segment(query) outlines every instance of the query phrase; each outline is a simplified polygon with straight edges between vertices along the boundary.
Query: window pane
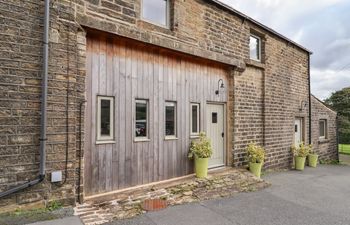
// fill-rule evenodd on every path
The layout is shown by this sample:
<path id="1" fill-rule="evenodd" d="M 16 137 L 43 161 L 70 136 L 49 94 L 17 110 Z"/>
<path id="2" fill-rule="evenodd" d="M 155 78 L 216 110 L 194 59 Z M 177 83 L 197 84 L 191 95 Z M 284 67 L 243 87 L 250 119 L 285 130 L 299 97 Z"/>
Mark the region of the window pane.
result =
<path id="1" fill-rule="evenodd" d="M 198 105 L 192 105 L 192 133 L 197 133 L 199 132 L 198 127 Z"/>
<path id="2" fill-rule="evenodd" d="M 102 99 L 101 102 L 101 116 L 100 121 L 101 119 L 100 128 L 101 136 L 110 136 L 111 131 L 110 133 L 111 114 L 110 116 L 111 110 L 111 102 L 110 100 Z"/>
<path id="3" fill-rule="evenodd" d="M 249 43 L 250 51 L 250 58 L 256 60 L 260 60 L 260 44 L 259 39 L 253 36 L 250 36 L 250 45 Z"/>
<path id="4" fill-rule="evenodd" d="M 143 0 L 142 5 L 142 12 L 143 18 L 150 21 L 161 25 L 167 26 L 167 0 Z"/>
<path id="5" fill-rule="evenodd" d="M 137 102 L 136 105 L 136 126 L 135 124 L 136 137 L 147 137 L 147 102 Z"/>
<path id="6" fill-rule="evenodd" d="M 325 137 L 325 121 L 319 121 L 319 134 L 320 132 L 319 136 L 321 137 Z"/>
<path id="7" fill-rule="evenodd" d="M 166 134 L 164 135 L 169 136 L 175 136 L 175 105 L 167 105 L 166 108 L 166 116 L 165 114 L 166 120 L 166 125 L 165 130 Z"/>
<path id="8" fill-rule="evenodd" d="M 217 119 L 218 117 L 217 112 L 213 112 L 212 115 L 212 123 L 217 123 Z"/>

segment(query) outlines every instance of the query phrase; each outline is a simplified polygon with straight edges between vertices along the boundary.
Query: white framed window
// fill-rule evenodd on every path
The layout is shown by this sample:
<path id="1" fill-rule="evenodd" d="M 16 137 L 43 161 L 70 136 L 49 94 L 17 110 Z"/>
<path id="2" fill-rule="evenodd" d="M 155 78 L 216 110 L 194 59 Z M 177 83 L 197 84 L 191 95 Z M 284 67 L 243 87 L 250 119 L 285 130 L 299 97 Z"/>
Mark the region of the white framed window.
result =
<path id="1" fill-rule="evenodd" d="M 191 103 L 190 106 L 190 130 L 190 135 L 193 136 L 198 136 L 200 132 L 200 104 L 198 103 Z"/>
<path id="2" fill-rule="evenodd" d="M 142 7 L 141 14 L 141 18 L 146 21 L 165 27 L 169 27 L 170 20 L 169 17 L 170 11 L 169 0 L 141 0 L 141 9 Z"/>
<path id="3" fill-rule="evenodd" d="M 148 100 L 146 100 L 136 99 L 135 104 L 135 139 L 139 139 L 137 140 L 144 139 L 148 139 L 148 125 L 149 123 Z"/>
<path id="4" fill-rule="evenodd" d="M 250 55 L 250 59 L 258 61 L 261 61 L 261 38 L 255 35 L 252 35 L 251 33 L 249 43 Z"/>
<path id="5" fill-rule="evenodd" d="M 177 132 L 176 134 L 176 130 L 177 126 L 176 127 L 177 122 L 176 103 L 177 102 L 165 102 L 165 137 L 168 138 L 176 138 Z"/>
<path id="6" fill-rule="evenodd" d="M 327 137 L 327 120 L 323 119 L 319 120 L 319 138 L 322 139 L 326 139 Z"/>
<path id="7" fill-rule="evenodd" d="M 97 96 L 97 141 L 96 139 L 97 144 L 102 143 L 114 142 L 114 97 L 106 96 Z"/>

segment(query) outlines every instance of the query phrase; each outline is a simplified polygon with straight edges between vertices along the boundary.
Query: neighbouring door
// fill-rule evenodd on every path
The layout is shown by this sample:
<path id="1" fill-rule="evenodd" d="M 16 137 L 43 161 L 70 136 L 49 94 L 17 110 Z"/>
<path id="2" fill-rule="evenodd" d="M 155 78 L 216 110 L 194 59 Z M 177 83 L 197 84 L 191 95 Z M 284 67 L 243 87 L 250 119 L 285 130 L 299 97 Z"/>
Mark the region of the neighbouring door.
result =
<path id="1" fill-rule="evenodd" d="M 211 143 L 213 150 L 213 154 L 209 161 L 209 168 L 217 167 L 225 165 L 224 160 L 224 121 L 225 121 L 224 106 L 223 104 L 207 104 L 207 136 L 211 139 Z"/>
<path id="2" fill-rule="evenodd" d="M 294 142 L 295 146 L 297 146 L 303 141 L 302 136 L 303 131 L 302 128 L 302 119 L 300 118 L 296 118 L 295 121 L 294 132 L 295 130 L 294 138 Z"/>

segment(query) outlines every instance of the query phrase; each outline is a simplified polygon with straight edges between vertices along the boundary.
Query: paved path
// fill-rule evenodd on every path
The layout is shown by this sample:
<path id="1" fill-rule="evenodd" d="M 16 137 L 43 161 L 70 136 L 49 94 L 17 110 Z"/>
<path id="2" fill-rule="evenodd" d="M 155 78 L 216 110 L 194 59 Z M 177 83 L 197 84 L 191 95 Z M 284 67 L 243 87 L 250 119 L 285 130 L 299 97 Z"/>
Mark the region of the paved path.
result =
<path id="1" fill-rule="evenodd" d="M 237 194 L 235 197 L 206 201 L 199 203 L 190 204 L 171 207 L 161 211 L 148 213 L 130 220 L 116 221 L 108 224 L 119 225 L 206 225 L 224 225 L 228 224 L 241 225 L 278 225 L 282 224 L 289 225 L 341 225 L 339 224 L 350 225 L 350 166 L 328 165 L 322 165 L 315 169 L 308 168 L 303 172 L 292 171 L 275 173 L 269 174 L 263 178 L 273 183 L 272 187 L 257 192 Z"/>
<path id="2" fill-rule="evenodd" d="M 49 221 L 45 221 L 39 222 L 28 224 L 29 225 L 83 225 L 83 224 L 79 218 L 80 217 L 74 216 L 70 217 L 66 217 L 61 219 L 57 219 Z"/>

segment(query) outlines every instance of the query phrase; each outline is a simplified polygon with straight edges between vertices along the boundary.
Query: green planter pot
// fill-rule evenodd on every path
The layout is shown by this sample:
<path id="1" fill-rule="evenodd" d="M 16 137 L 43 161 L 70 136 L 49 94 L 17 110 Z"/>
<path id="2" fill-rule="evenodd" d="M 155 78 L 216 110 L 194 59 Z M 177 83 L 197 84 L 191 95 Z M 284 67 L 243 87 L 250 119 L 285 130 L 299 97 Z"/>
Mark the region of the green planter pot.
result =
<path id="1" fill-rule="evenodd" d="M 250 162 L 249 165 L 249 169 L 251 173 L 252 173 L 259 178 L 260 178 L 261 174 L 261 171 L 263 163 L 254 163 Z"/>
<path id="2" fill-rule="evenodd" d="M 305 170 L 304 169 L 306 157 L 300 157 L 296 156 L 295 159 L 295 169 L 301 171 Z"/>
<path id="3" fill-rule="evenodd" d="M 311 167 L 316 168 L 318 160 L 318 155 L 316 154 L 309 154 L 308 157 L 308 165 Z"/>
<path id="4" fill-rule="evenodd" d="M 208 169 L 208 162 L 209 158 L 201 158 L 195 157 L 195 169 L 196 177 L 200 178 L 204 178 L 207 177 Z"/>

